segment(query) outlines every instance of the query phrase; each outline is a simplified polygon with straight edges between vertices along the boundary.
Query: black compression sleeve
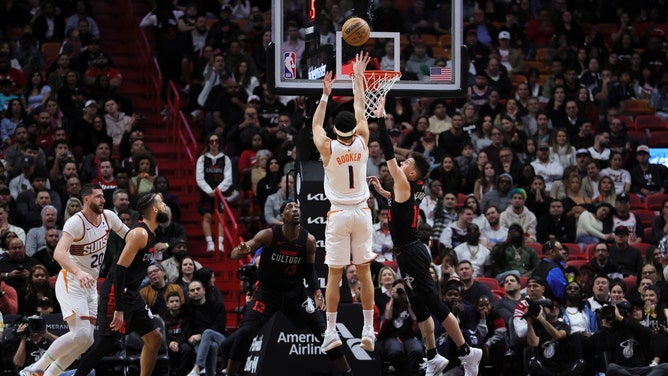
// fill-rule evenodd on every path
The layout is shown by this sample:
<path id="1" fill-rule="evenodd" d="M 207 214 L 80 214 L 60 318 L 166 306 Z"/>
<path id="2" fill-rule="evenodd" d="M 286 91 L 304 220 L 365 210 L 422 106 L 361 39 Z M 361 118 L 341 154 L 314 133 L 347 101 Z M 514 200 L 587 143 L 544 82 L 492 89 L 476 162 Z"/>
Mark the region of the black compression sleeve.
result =
<path id="1" fill-rule="evenodd" d="M 116 265 L 114 280 L 115 311 L 124 311 L 124 295 L 126 274 L 127 268 L 121 265 Z"/>
<path id="2" fill-rule="evenodd" d="M 320 288 L 319 282 L 316 273 L 314 264 L 306 264 L 306 272 L 305 279 L 308 286 L 311 290 L 313 293 Z"/>
<path id="3" fill-rule="evenodd" d="M 384 118 L 378 118 L 377 120 L 379 131 L 379 142 L 384 154 L 385 160 L 388 161 L 395 158 L 394 148 L 387 129 L 384 122 Z"/>

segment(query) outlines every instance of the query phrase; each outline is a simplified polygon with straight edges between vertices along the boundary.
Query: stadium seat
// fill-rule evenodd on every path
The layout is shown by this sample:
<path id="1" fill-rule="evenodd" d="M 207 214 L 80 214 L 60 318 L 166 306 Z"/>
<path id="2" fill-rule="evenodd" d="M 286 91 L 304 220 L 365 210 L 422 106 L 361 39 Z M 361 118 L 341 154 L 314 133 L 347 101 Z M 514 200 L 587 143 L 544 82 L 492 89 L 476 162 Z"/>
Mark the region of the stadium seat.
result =
<path id="1" fill-rule="evenodd" d="M 643 260 L 647 251 L 650 247 L 655 247 L 654 245 L 646 242 L 641 242 L 643 243 L 635 243 L 630 246 L 632 246 L 640 251 L 641 254 L 643 258 Z"/>
<path id="2" fill-rule="evenodd" d="M 500 286 L 497 279 L 488 277 L 476 277 L 475 280 L 485 285 L 491 289 L 489 290 L 500 290 Z"/>
<path id="3" fill-rule="evenodd" d="M 648 128 L 651 131 L 666 131 L 666 127 L 661 118 L 657 116 L 653 115 L 639 115 L 635 117 L 635 129 L 638 131 L 643 131 Z"/>
<path id="4" fill-rule="evenodd" d="M 630 130 L 634 130 L 635 128 L 635 123 L 632 117 L 631 117 L 627 115 L 618 115 L 617 118 L 623 121 L 626 126 L 627 131 Z"/>
<path id="5" fill-rule="evenodd" d="M 635 276 L 628 276 L 623 278 L 624 283 L 626 284 L 627 290 L 628 291 L 635 288 L 637 284 L 637 277 Z"/>
<path id="6" fill-rule="evenodd" d="M 542 258 L 542 245 L 537 243 L 526 243 L 525 245 L 529 247 L 534 249 L 539 258 Z"/>
<path id="7" fill-rule="evenodd" d="M 654 108 L 650 107 L 649 103 L 644 100 L 631 99 L 623 101 L 624 111 L 627 114 L 631 114 L 635 116 L 646 115 L 653 115 L 655 112 Z"/>
<path id="8" fill-rule="evenodd" d="M 57 42 L 46 42 L 41 45 L 41 52 L 44 58 L 47 67 L 51 66 L 58 57 L 61 47 L 61 43 Z"/>
<path id="9" fill-rule="evenodd" d="M 645 242 L 649 242 L 652 240 L 653 236 L 653 229 L 650 227 L 644 227 L 644 232 L 643 239 Z"/>
<path id="10" fill-rule="evenodd" d="M 661 211 L 663 203 L 664 200 L 668 200 L 668 194 L 653 194 L 651 195 L 647 195 L 645 201 L 646 201 L 646 205 L 649 210 L 657 211 Z"/>
<path id="11" fill-rule="evenodd" d="M 630 131 L 627 131 L 627 135 L 630 140 L 635 142 L 638 144 L 647 144 L 647 136 L 645 132 L 636 131 L 632 130 L 628 130 Z M 630 125 L 633 127 L 633 124 Z"/>
<path id="12" fill-rule="evenodd" d="M 632 209 L 631 212 L 635 215 L 636 219 L 640 221 L 642 224 L 644 228 L 651 227 L 651 222 L 655 216 L 654 211 L 646 209 Z"/>
<path id="13" fill-rule="evenodd" d="M 530 277 L 520 277 L 520 284 L 522 288 L 525 288 L 527 286 L 528 278 Z"/>
<path id="14" fill-rule="evenodd" d="M 535 60 L 543 63 L 543 64 L 547 65 L 550 60 L 550 51 L 551 49 L 547 47 L 543 47 L 545 48 L 540 48 L 536 49 L 536 53 Z"/>
<path id="15" fill-rule="evenodd" d="M 582 259 L 578 260 L 570 260 L 565 263 L 566 267 L 568 267 L 572 266 L 578 269 L 579 270 L 581 266 L 586 264 L 590 261 L 587 260 Z"/>
<path id="16" fill-rule="evenodd" d="M 631 193 L 630 195 L 629 193 L 630 204 L 631 210 L 642 209 L 646 209 L 646 205 L 645 204 L 641 199 L 639 195 Z"/>
<path id="17" fill-rule="evenodd" d="M 539 74 L 549 74 L 549 70 L 548 68 L 543 62 L 539 61 L 526 61 L 525 64 L 525 71 L 527 71 L 528 72 L 530 68 L 536 68 L 539 72 Z"/>
<path id="18" fill-rule="evenodd" d="M 568 248 L 569 260 L 585 260 L 586 258 L 586 253 L 582 251 L 578 243 L 562 243 L 562 245 L 567 247 Z"/>
<path id="19" fill-rule="evenodd" d="M 585 253 L 588 260 L 591 260 L 595 255 L 595 249 L 596 243 L 592 244 L 588 244 L 585 249 Z"/>
<path id="20" fill-rule="evenodd" d="M 668 131 L 652 131 L 650 137 L 648 137 L 647 143 L 649 147 L 666 147 L 667 144 L 668 146 Z"/>

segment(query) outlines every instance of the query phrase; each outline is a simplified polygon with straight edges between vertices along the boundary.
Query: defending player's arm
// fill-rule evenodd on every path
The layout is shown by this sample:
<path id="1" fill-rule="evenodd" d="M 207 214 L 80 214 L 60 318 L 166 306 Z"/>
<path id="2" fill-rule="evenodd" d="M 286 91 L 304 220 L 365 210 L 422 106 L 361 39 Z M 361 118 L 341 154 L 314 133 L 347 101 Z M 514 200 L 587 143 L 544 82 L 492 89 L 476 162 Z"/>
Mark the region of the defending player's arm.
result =
<path id="1" fill-rule="evenodd" d="M 240 244 L 232 250 L 230 257 L 234 260 L 238 260 L 244 257 L 249 254 L 253 254 L 258 248 L 267 246 L 271 244 L 273 233 L 271 228 L 269 228 L 261 231 L 256 234 L 254 238 Z"/>
<path id="2" fill-rule="evenodd" d="M 331 71 L 328 71 L 323 81 L 323 94 L 318 106 L 315 111 L 312 123 L 312 128 L 314 143 L 319 152 L 323 158 L 323 162 L 326 164 L 330 155 L 330 145 L 331 139 L 328 137 L 324 128 L 324 124 L 327 106 L 328 98 L 330 96 L 332 88 L 333 80 Z"/>
<path id="3" fill-rule="evenodd" d="M 54 260 L 58 262 L 62 268 L 76 277 L 82 287 L 89 288 L 93 286 L 96 282 L 94 278 L 88 273 L 79 268 L 69 257 L 68 252 L 74 240 L 73 235 L 66 231 L 63 231 L 62 235 L 54 251 Z M 83 232 L 83 224 L 80 225 Z"/>
<path id="4" fill-rule="evenodd" d="M 316 246 L 316 241 L 314 235 L 309 235 L 307 239 L 307 245 L 306 250 L 307 252 L 305 276 L 306 283 L 313 293 L 314 295 L 314 300 L 317 308 L 324 311 L 326 307 L 324 298 L 320 288 L 319 282 L 315 268 Z"/>
<path id="5" fill-rule="evenodd" d="M 409 182 L 405 174 L 401 171 L 394 153 L 394 147 L 384 122 L 384 113 L 385 97 L 379 99 L 378 105 L 374 111 L 374 115 L 378 118 L 379 138 L 379 142 L 387 163 L 388 169 L 394 181 L 393 191 L 394 189 L 393 198 L 396 202 L 406 202 L 410 196 L 411 191 Z"/>
<path id="6" fill-rule="evenodd" d="M 105 210 L 105 215 L 107 219 L 112 230 L 119 236 L 124 239 L 126 235 L 131 229 L 123 223 L 120 219 L 117 214 L 109 210 Z"/>
<path id="7" fill-rule="evenodd" d="M 369 128 L 365 113 L 364 73 L 370 58 L 368 53 L 361 52 L 356 56 L 356 60 L 353 64 L 353 71 L 356 78 L 353 80 L 354 90 L 354 100 L 353 104 L 356 121 L 355 133 L 364 139 L 366 145 L 368 144 L 369 138 Z"/>
<path id="8" fill-rule="evenodd" d="M 126 243 L 118 260 L 114 277 L 115 304 L 116 304 L 112 322 L 110 324 L 111 330 L 118 331 L 122 327 L 124 319 L 123 309 L 125 304 L 124 299 L 125 282 L 127 269 L 140 249 L 144 248 L 148 241 L 148 233 L 144 228 L 138 227 L 128 232 L 125 239 Z"/>

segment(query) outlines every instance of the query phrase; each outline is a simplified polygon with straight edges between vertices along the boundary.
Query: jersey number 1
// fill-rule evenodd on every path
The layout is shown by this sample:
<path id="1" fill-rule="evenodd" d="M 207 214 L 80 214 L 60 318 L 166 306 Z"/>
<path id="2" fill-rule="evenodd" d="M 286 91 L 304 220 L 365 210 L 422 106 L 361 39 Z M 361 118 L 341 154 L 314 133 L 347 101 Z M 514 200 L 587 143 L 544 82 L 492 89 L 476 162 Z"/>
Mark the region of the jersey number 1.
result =
<path id="1" fill-rule="evenodd" d="M 350 189 L 354 189 L 355 187 L 354 177 L 354 173 L 353 166 L 349 165 L 351 166 L 348 166 L 349 178 L 349 187 Z"/>

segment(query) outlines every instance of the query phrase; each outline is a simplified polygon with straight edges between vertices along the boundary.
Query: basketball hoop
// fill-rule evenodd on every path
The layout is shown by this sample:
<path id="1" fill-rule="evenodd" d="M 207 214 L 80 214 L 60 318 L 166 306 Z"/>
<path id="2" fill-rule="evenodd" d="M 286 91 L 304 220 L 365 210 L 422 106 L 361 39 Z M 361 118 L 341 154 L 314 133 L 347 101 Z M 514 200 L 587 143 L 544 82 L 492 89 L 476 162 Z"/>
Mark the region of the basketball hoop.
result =
<path id="1" fill-rule="evenodd" d="M 394 84 L 401 76 L 401 72 L 395 71 L 371 70 L 364 72 L 364 82 L 365 108 L 365 114 L 366 118 L 375 117 L 374 112 L 379 98 L 384 97 Z M 353 81 L 353 94 L 355 90 L 355 76 L 353 72 L 349 75 Z"/>

